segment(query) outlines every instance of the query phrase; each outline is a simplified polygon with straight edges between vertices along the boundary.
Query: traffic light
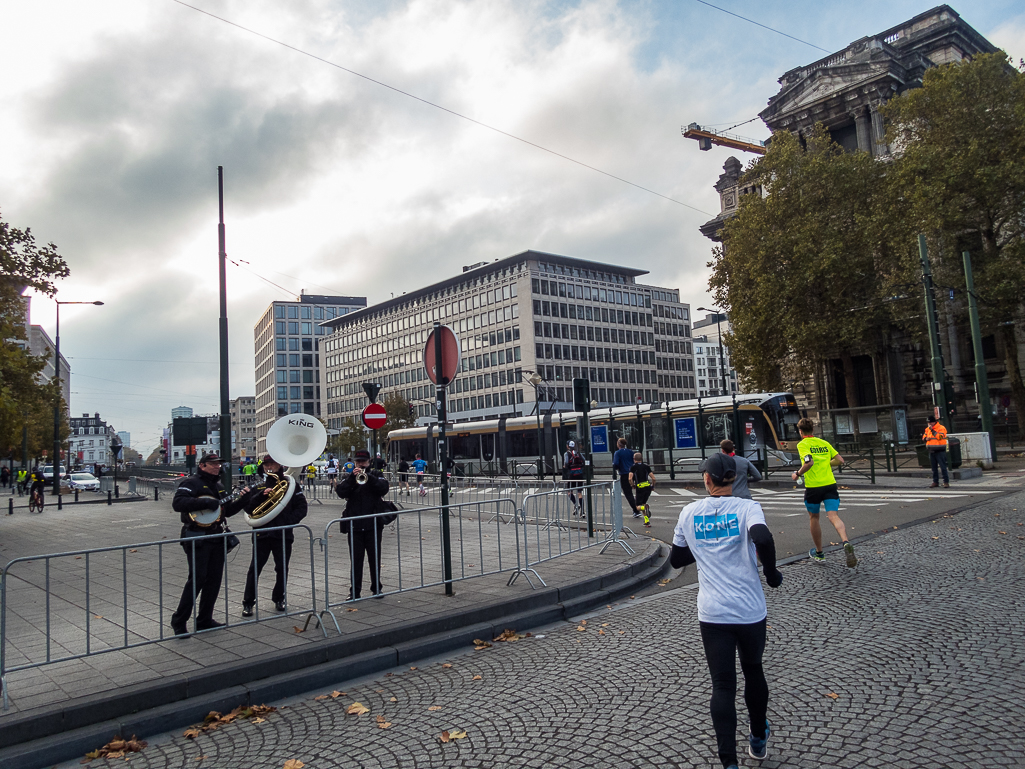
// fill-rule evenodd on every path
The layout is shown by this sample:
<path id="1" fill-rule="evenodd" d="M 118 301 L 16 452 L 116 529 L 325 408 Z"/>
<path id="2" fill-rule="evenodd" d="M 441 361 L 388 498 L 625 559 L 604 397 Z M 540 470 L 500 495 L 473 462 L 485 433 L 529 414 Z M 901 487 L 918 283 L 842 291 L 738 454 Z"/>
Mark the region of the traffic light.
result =
<path id="1" fill-rule="evenodd" d="M 590 407 L 590 395 L 589 380 L 582 378 L 573 378 L 573 402 L 575 411 L 587 413 Z"/>
<path id="2" fill-rule="evenodd" d="M 111 450 L 115 460 L 118 458 L 120 453 L 122 449 L 122 445 L 120 441 L 117 437 L 113 437 L 110 444 Z"/>
<path id="3" fill-rule="evenodd" d="M 412 404 L 408 404 L 409 414 L 410 419 L 415 420 L 417 417 L 416 407 Z"/>
<path id="4" fill-rule="evenodd" d="M 946 406 L 947 413 L 952 416 L 956 414 L 956 403 L 953 382 L 949 380 L 945 380 L 943 383 L 943 395 Z"/>

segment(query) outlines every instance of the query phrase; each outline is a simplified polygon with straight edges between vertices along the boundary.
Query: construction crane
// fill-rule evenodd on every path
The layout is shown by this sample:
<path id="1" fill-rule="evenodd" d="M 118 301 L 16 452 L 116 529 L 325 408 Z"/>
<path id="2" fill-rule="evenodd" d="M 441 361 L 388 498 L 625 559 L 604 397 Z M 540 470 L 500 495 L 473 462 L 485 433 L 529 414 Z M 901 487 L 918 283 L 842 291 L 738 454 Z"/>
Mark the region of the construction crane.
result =
<path id="1" fill-rule="evenodd" d="M 766 146 L 761 142 L 755 142 L 736 136 L 703 128 L 694 122 L 687 126 L 682 128 L 683 137 L 698 140 L 699 150 L 706 151 L 710 150 L 712 145 L 723 146 L 760 155 L 766 154 Z"/>

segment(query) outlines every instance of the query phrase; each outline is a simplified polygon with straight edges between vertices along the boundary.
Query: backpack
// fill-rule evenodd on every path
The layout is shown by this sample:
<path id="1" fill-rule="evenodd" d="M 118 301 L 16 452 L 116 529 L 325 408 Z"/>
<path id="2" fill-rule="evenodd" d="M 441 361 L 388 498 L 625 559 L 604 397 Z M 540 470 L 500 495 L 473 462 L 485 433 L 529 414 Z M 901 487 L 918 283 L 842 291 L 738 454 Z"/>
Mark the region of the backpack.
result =
<path id="1" fill-rule="evenodd" d="M 584 471 L 585 463 L 583 458 L 578 452 L 574 451 L 570 454 L 566 467 L 566 480 L 582 480 L 584 477 Z"/>

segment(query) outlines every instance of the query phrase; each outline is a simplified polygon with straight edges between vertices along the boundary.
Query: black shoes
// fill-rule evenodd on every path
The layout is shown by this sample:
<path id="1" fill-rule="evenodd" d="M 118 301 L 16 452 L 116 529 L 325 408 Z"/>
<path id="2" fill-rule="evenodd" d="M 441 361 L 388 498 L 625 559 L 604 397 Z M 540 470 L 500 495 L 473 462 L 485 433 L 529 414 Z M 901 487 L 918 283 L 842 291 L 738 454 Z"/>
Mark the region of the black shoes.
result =
<path id="1" fill-rule="evenodd" d="M 186 638 L 190 635 L 187 626 L 188 625 L 178 625 L 172 622 L 171 625 L 172 630 L 175 636 L 182 638 Z"/>
<path id="2" fill-rule="evenodd" d="M 250 618 L 254 616 L 254 605 L 243 605 L 241 616 L 245 618 Z"/>
<path id="3" fill-rule="evenodd" d="M 196 626 L 196 630 L 199 631 L 211 630 L 225 627 L 225 624 L 212 619 L 201 623 L 197 621 Z"/>
<path id="4" fill-rule="evenodd" d="M 282 600 L 278 600 L 280 601 L 275 601 L 275 611 L 282 613 L 286 612 L 286 603 Z"/>

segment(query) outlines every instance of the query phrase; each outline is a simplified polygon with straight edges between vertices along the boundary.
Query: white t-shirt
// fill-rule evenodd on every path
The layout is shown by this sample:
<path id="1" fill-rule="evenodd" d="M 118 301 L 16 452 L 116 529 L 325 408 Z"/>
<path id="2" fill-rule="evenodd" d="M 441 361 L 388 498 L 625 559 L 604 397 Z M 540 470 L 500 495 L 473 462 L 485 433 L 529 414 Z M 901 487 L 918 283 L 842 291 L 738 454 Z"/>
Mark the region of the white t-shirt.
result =
<path id="1" fill-rule="evenodd" d="M 766 603 L 758 571 L 756 549 L 748 530 L 757 523 L 765 524 L 764 514 L 759 504 L 751 500 L 729 496 L 725 497 L 708 497 L 687 505 L 681 512 L 674 534 L 673 545 L 691 548 L 697 564 L 699 581 L 698 614 L 700 621 L 721 624 L 748 624 L 761 621 L 767 614 Z"/>

